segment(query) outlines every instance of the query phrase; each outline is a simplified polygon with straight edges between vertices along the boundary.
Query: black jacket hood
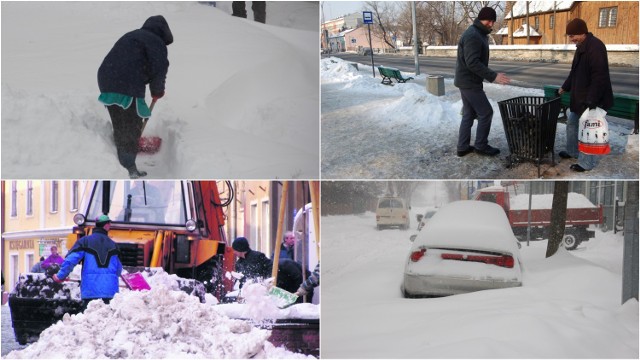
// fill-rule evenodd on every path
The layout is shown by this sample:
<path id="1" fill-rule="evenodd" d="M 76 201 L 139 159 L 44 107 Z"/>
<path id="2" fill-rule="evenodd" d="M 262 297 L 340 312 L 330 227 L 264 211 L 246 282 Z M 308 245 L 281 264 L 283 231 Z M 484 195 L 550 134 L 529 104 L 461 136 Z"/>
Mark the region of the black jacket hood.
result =
<path id="1" fill-rule="evenodd" d="M 164 40 L 165 45 L 170 45 L 173 41 L 173 36 L 166 20 L 162 15 L 157 15 L 148 18 L 141 28 L 152 32 Z"/>

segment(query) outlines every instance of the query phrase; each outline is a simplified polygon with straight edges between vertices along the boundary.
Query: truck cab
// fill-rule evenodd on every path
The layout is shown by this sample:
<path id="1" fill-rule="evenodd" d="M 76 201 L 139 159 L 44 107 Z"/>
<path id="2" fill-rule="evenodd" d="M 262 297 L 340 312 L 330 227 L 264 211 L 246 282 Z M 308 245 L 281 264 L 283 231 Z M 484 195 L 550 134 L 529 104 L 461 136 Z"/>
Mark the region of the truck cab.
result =
<path id="1" fill-rule="evenodd" d="M 224 220 L 217 190 L 216 182 L 184 181 L 97 181 L 86 188 L 83 196 L 81 209 L 74 217 L 75 225 L 67 240 L 67 245 L 69 249 L 83 236 L 91 234 L 95 228 L 95 219 L 102 214 L 108 215 L 113 222 L 108 235 L 117 243 L 120 251 L 120 259 L 124 266 L 137 267 L 160 267 L 169 273 L 203 282 L 208 291 L 222 297 L 225 290 L 223 278 L 223 267 L 233 266 L 232 249 L 227 248 L 223 230 Z"/>

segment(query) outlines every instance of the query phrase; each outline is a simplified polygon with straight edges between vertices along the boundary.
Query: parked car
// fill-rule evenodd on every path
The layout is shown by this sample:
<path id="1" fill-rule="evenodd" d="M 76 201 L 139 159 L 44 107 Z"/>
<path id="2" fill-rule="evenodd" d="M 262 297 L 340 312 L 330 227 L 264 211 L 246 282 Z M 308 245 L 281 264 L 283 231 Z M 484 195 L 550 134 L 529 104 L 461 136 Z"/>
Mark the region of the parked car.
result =
<path id="1" fill-rule="evenodd" d="M 522 286 L 522 269 L 519 249 L 520 245 L 513 233 L 505 213 L 501 207 L 495 204 L 475 201 L 456 201 L 442 207 L 430 220 L 428 225 L 417 236 L 413 244 L 405 265 L 403 282 L 401 288 L 404 297 L 428 297 L 453 295 L 482 290 Z"/>
<path id="2" fill-rule="evenodd" d="M 383 197 L 378 199 L 378 202 L 376 210 L 376 221 L 377 229 L 380 230 L 386 227 L 399 227 L 404 230 L 408 229 L 410 225 L 410 221 L 409 212 L 410 208 L 404 199 L 399 197 Z"/>

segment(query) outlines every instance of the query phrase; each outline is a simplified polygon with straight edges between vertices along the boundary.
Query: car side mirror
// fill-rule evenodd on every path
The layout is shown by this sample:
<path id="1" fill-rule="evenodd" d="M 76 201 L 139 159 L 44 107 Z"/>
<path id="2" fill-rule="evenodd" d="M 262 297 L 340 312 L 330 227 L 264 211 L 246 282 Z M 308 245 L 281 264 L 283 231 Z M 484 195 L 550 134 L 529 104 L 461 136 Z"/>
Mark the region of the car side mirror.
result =
<path id="1" fill-rule="evenodd" d="M 410 241 L 413 242 L 414 242 L 417 236 L 417 234 L 412 235 L 410 237 Z"/>
<path id="2" fill-rule="evenodd" d="M 417 221 L 420 222 L 421 222 L 424 216 L 423 214 L 417 214 L 416 217 Z"/>

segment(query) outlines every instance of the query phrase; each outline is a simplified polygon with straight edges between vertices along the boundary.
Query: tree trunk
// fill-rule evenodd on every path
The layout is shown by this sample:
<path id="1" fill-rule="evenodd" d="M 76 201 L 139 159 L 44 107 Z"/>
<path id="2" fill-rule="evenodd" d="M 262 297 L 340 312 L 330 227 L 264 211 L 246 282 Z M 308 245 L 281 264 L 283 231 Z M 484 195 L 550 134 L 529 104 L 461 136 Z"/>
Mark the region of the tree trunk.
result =
<path id="1" fill-rule="evenodd" d="M 550 229 L 549 230 L 549 237 L 546 255 L 547 258 L 555 254 L 557 251 L 562 241 L 564 234 L 566 220 L 568 189 L 569 185 L 568 181 L 556 181 L 554 184 L 554 194 L 552 204 Z"/>

